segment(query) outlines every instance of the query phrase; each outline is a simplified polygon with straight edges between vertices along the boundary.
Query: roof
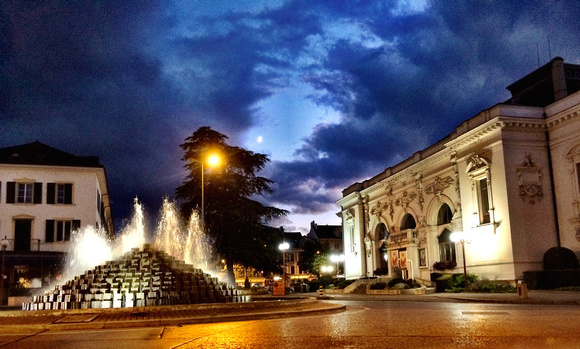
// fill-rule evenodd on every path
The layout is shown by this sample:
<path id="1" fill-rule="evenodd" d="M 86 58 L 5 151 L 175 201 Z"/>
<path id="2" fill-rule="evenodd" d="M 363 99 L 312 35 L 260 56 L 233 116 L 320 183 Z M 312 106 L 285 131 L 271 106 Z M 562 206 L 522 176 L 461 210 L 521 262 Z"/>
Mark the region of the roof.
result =
<path id="1" fill-rule="evenodd" d="M 342 239 L 342 226 L 338 225 L 319 225 L 314 222 L 311 222 L 311 227 L 310 231 L 307 236 L 312 239 L 316 240 L 325 239 Z"/>
<path id="2" fill-rule="evenodd" d="M 302 245 L 302 241 L 305 237 L 299 232 L 284 232 L 283 235 L 284 241 L 288 243 L 291 247 L 292 248 L 300 248 Z"/>
<path id="3" fill-rule="evenodd" d="M 0 148 L 0 163 L 5 164 L 49 165 L 58 166 L 93 167 L 101 167 L 98 156 L 77 156 L 57 149 L 44 144 L 38 141 L 34 142 L 5 148 Z"/>
<path id="4" fill-rule="evenodd" d="M 551 61 L 508 86 L 507 88 L 511 93 L 513 97 L 504 103 L 508 104 L 532 106 L 544 107 L 564 97 L 580 90 L 580 65 L 565 63 L 561 57 L 555 57 Z"/>

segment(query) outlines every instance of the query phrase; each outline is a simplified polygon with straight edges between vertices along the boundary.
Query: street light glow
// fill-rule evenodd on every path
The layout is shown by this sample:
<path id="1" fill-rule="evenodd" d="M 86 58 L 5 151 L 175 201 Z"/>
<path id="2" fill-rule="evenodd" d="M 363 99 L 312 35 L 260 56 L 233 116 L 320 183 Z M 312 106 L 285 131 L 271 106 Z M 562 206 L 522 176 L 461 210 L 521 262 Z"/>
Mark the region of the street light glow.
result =
<path id="1" fill-rule="evenodd" d="M 289 244 L 287 242 L 283 242 L 285 243 L 281 243 L 279 246 L 279 249 L 282 251 L 284 251 L 288 249 L 289 249 Z"/>
<path id="2" fill-rule="evenodd" d="M 213 167 L 219 165 L 220 161 L 220 159 L 219 155 L 215 154 L 210 154 L 207 159 L 208 165 Z"/>

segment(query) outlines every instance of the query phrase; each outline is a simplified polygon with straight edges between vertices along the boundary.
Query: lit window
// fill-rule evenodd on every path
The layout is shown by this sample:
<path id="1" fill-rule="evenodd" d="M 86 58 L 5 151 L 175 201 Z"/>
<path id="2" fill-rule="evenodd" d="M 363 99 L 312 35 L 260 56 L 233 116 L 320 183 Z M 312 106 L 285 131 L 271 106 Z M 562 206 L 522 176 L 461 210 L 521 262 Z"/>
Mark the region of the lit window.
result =
<path id="1" fill-rule="evenodd" d="M 493 220 L 493 195 L 492 197 L 490 162 L 485 158 L 475 155 L 471 159 L 467 167 L 467 171 L 472 182 L 473 214 L 478 216 L 477 224 L 490 224 Z"/>
<path id="2" fill-rule="evenodd" d="M 477 192 L 478 200 L 478 209 L 480 224 L 490 223 L 490 215 L 489 194 L 488 187 L 487 178 L 483 178 L 476 181 Z"/>
<path id="3" fill-rule="evenodd" d="M 456 258 L 455 243 L 451 240 L 450 236 L 452 231 L 445 229 L 438 238 L 440 254 L 440 262 L 456 262 Z"/>

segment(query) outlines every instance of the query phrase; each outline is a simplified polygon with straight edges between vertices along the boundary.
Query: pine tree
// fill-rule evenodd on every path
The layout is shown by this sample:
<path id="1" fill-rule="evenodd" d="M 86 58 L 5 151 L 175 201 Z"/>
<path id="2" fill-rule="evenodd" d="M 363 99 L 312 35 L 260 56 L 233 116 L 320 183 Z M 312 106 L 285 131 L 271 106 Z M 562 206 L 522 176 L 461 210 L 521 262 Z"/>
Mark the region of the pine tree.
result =
<path id="1" fill-rule="evenodd" d="M 226 143 L 228 137 L 208 127 L 201 127 L 185 140 L 181 147 L 184 151 L 183 158 L 188 175 L 184 183 L 176 189 L 177 198 L 181 200 L 181 212 L 187 218 L 193 210 L 204 211 L 202 219 L 206 233 L 214 240 L 216 252 L 226 260 L 229 281 L 233 282 L 234 278 L 233 268 L 234 264 L 241 264 L 247 267 L 253 267 L 259 270 L 272 269 L 271 262 L 277 260 L 276 256 L 269 256 L 277 251 L 270 246 L 276 239 L 269 235 L 276 233 L 276 229 L 269 229 L 264 225 L 274 219 L 282 217 L 289 213 L 285 210 L 264 205 L 254 198 L 272 193 L 272 180 L 257 175 L 269 161 L 268 155 L 252 152 L 237 146 L 231 146 Z M 206 161 L 211 154 L 217 154 L 221 160 L 217 166 L 211 168 Z M 202 205 L 202 167 L 203 169 L 203 188 L 204 192 Z"/>

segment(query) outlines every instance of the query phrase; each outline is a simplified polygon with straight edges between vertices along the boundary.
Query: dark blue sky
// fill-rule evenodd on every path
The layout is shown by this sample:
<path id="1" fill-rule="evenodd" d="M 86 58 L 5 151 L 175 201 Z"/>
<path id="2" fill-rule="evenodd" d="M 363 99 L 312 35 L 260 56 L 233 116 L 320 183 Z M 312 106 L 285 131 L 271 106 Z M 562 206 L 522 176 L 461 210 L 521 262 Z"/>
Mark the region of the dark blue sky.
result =
<path id="1" fill-rule="evenodd" d="M 230 137 L 229 144 L 268 154 L 271 160 L 263 175 L 276 181 L 276 193 L 262 199 L 265 203 L 293 211 L 288 218 L 271 225 L 284 226 L 287 231 L 307 231 L 310 220 L 322 224 L 338 224 L 336 201 L 345 187 L 372 176 L 446 136 L 458 123 L 510 97 L 505 87 L 558 55 L 570 63 L 580 63 L 580 1 L 239 1 L 7 1 L 0 2 L 0 147 L 38 141 L 78 155 L 98 155 L 107 172 L 116 222 L 129 217 L 133 198 L 137 195 L 152 216 L 157 213 L 164 195 L 171 196 L 185 178 L 179 145 L 200 126 L 208 126 Z"/>

